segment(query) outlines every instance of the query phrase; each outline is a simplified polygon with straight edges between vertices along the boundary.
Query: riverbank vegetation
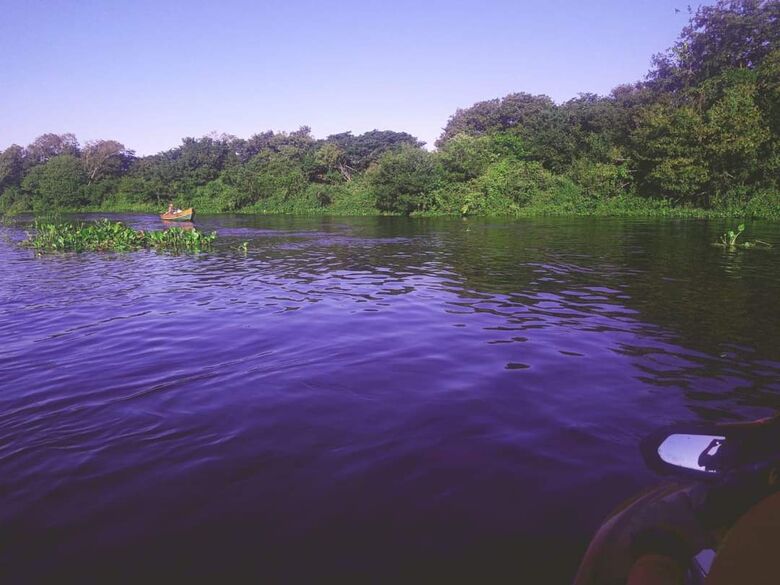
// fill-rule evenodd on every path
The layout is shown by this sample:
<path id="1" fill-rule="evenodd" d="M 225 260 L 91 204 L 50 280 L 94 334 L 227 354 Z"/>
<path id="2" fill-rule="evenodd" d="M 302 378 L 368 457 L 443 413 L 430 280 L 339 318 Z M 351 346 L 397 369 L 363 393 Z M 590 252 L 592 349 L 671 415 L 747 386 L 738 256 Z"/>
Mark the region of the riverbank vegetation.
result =
<path id="1" fill-rule="evenodd" d="M 26 147 L 12 145 L 0 154 L 0 212 L 70 210 L 159 211 L 170 200 L 203 213 L 239 212 L 260 213 L 531 215 L 545 214 L 780 217 L 780 3 L 776 0 L 725 0 L 697 9 L 672 49 L 655 56 L 646 80 L 617 87 L 607 96 L 584 94 L 559 105 L 546 96 L 516 93 L 456 111 L 447 123 L 432 152 L 409 133 L 377 130 L 356 136 L 348 132 L 315 140 L 307 126 L 291 133 L 262 132 L 244 140 L 227 134 L 184 139 L 179 147 L 151 156 L 138 157 L 117 140 L 99 140 L 80 145 L 73 134 L 45 134 Z"/>
<path id="2" fill-rule="evenodd" d="M 39 252 L 131 251 L 145 248 L 178 252 L 187 251 L 195 252 L 210 248 L 216 237 L 216 233 L 206 234 L 194 229 L 186 229 L 175 227 L 160 231 L 151 231 L 135 230 L 121 223 L 104 219 L 93 223 L 77 223 L 36 221 L 33 227 L 33 233 L 25 243 Z"/>

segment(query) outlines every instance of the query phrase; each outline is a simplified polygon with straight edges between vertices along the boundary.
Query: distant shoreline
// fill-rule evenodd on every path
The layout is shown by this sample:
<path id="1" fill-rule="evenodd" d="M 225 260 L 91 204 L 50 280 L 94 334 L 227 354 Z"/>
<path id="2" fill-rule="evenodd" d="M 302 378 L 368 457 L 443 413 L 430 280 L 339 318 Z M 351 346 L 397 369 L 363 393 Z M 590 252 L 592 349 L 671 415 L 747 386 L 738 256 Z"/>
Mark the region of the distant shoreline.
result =
<path id="1" fill-rule="evenodd" d="M 447 120 L 433 152 L 409 132 L 375 129 L 356 136 L 348 131 L 316 139 L 307 125 L 290 132 L 263 131 L 246 138 L 222 134 L 183 138 L 179 147 L 141 158 L 116 139 L 94 140 L 81 144 L 73 133 L 45 133 L 27 146 L 12 145 L 0 153 L 0 215 L 32 210 L 42 215 L 56 209 L 161 212 L 171 201 L 179 208 L 195 208 L 198 213 L 238 213 L 364 216 L 378 215 L 523 217 L 548 216 L 780 218 L 780 38 L 776 33 L 776 2 L 723 1 L 697 9 L 671 49 L 653 57 L 653 65 L 643 81 L 618 85 L 606 96 L 584 93 L 559 105 L 548 96 L 518 91 L 456 110 Z"/>
<path id="2" fill-rule="evenodd" d="M 498 218 L 587 217 L 597 218 L 678 219 L 725 219 L 780 220 L 780 207 L 773 213 L 759 213 L 746 209 L 706 209 L 690 207 L 677 207 L 670 205 L 656 205 L 638 206 L 633 208 L 623 205 L 613 207 L 604 205 L 590 210 L 571 210 L 536 208 L 521 209 L 510 213 L 476 214 L 462 214 L 437 211 L 425 211 L 408 214 L 367 210 L 359 212 L 334 212 L 326 208 L 294 212 L 280 210 L 244 209 L 233 211 L 224 211 L 196 208 L 197 216 L 226 216 L 231 215 L 248 216 L 335 217 L 399 217 L 422 218 L 459 218 L 463 219 Z M 141 214 L 157 216 L 164 211 L 147 206 L 130 206 L 128 207 L 96 207 L 68 208 L 57 210 L 57 214 Z M 38 215 L 31 209 L 17 211 L 14 215 Z"/>

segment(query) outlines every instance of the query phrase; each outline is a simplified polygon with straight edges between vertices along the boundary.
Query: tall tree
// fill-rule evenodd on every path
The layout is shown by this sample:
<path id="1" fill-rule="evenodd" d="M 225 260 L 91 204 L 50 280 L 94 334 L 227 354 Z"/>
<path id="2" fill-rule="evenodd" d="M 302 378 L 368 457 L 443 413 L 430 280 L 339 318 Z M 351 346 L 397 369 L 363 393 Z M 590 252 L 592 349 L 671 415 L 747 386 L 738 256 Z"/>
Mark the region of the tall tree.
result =
<path id="1" fill-rule="evenodd" d="M 22 182 L 22 189 L 31 196 L 34 208 L 41 210 L 46 210 L 54 208 L 75 208 L 85 203 L 81 188 L 87 183 L 87 177 L 81 162 L 78 158 L 68 154 L 64 154 L 53 157 L 46 162 L 31 169 Z"/>
<path id="2" fill-rule="evenodd" d="M 646 195 L 653 197 L 667 197 L 685 203 L 706 203 L 708 183 L 710 179 L 709 167 L 705 158 L 704 142 L 706 138 L 706 129 L 703 117 L 692 107 L 677 107 L 668 103 L 658 103 L 642 110 L 637 130 L 633 134 L 633 157 L 638 168 L 640 185 Z"/>
<path id="3" fill-rule="evenodd" d="M 768 55 L 763 61 L 758 70 L 757 85 L 758 92 L 757 100 L 776 138 L 780 140 L 780 47 Z"/>
<path id="4" fill-rule="evenodd" d="M 70 133 L 60 134 L 47 133 L 40 136 L 26 148 L 26 159 L 28 163 L 32 165 L 44 163 L 55 156 L 64 155 L 78 156 L 80 152 L 78 142 L 74 134 Z"/>
<path id="5" fill-rule="evenodd" d="M 94 182 L 106 177 L 117 176 L 128 169 L 134 157 L 134 151 L 126 149 L 124 145 L 114 140 L 94 140 L 86 143 L 82 151 L 82 159 L 89 181 Z"/>
<path id="6" fill-rule="evenodd" d="M 678 40 L 670 50 L 654 57 L 654 67 L 648 78 L 657 89 L 675 91 L 693 86 L 728 69 L 735 68 L 755 69 L 768 54 L 780 47 L 780 3 L 776 0 L 720 0 L 714 4 L 701 6 L 692 17 L 689 23 L 683 30 Z"/>
<path id="7" fill-rule="evenodd" d="M 407 145 L 397 150 L 386 152 L 370 174 L 370 182 L 376 197 L 376 208 L 385 211 L 400 212 L 408 214 L 414 211 L 424 209 L 428 202 L 428 196 L 437 184 L 440 174 L 434 155 L 422 149 Z"/>
<path id="8" fill-rule="evenodd" d="M 765 166 L 762 157 L 765 145 L 771 139 L 771 133 L 757 103 L 756 75 L 754 71 L 734 70 L 711 80 L 712 97 L 706 101 L 711 102 L 705 113 L 705 139 L 704 148 L 713 181 L 710 191 L 725 191 L 731 186 L 740 186 L 761 181 L 761 168 Z M 702 91 L 706 92 L 707 88 L 703 86 Z"/>
<path id="9" fill-rule="evenodd" d="M 24 149 L 15 143 L 0 153 L 0 194 L 8 187 L 17 186 L 21 181 L 24 168 Z"/>
<path id="10" fill-rule="evenodd" d="M 544 114 L 554 108 L 555 104 L 548 96 L 540 95 L 533 95 L 521 92 L 508 95 L 503 98 L 479 102 L 466 109 L 458 109 L 454 115 L 450 117 L 441 136 L 436 142 L 436 146 L 441 146 L 458 134 L 462 133 L 477 136 L 524 127 L 533 128 L 538 124 Z"/>
<path id="11" fill-rule="evenodd" d="M 326 142 L 337 146 L 343 151 L 345 169 L 352 173 L 365 171 L 372 164 L 377 162 L 386 152 L 399 149 L 405 146 L 420 148 L 425 144 L 407 132 L 399 132 L 384 130 L 373 130 L 356 136 L 349 132 L 331 135 L 327 137 Z"/>
<path id="12" fill-rule="evenodd" d="M 333 143 L 326 142 L 317 149 L 314 156 L 313 177 L 322 182 L 332 182 L 329 178 L 335 175 L 347 182 L 351 181 L 355 169 L 348 165 L 346 155 L 343 149 Z"/>

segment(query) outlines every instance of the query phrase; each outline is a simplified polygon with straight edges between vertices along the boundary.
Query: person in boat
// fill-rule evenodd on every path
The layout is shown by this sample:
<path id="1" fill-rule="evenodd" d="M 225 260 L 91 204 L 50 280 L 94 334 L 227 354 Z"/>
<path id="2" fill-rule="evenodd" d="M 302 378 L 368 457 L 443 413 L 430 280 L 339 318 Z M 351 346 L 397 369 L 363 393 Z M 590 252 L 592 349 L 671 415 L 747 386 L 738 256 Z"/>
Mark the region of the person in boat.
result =
<path id="1" fill-rule="evenodd" d="M 165 212 L 168 214 L 173 214 L 182 212 L 181 208 L 175 208 L 173 202 L 169 202 L 167 211 Z"/>

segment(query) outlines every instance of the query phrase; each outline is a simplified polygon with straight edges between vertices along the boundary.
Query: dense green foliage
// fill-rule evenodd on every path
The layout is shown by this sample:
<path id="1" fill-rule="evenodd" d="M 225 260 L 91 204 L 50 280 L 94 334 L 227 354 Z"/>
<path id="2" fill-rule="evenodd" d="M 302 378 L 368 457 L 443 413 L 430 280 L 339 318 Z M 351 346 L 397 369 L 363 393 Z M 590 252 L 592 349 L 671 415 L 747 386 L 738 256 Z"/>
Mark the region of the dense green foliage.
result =
<path id="1" fill-rule="evenodd" d="M 195 206 L 199 212 L 311 213 L 355 214 L 380 213 L 543 214 L 712 214 L 780 217 L 780 2 L 776 0 L 723 0 L 695 12 L 672 49 L 656 56 L 645 81 L 616 87 L 608 96 L 585 94 L 559 105 L 546 96 L 516 93 L 458 110 L 447 123 L 433 153 L 408 133 L 377 130 L 356 136 L 348 132 L 314 140 L 307 126 L 290 133 L 262 132 L 244 140 L 227 134 L 184 139 L 179 147 L 151 156 L 139 157 L 115 140 L 94 141 L 81 147 L 72 134 L 45 134 L 26 147 L 12 145 L 0 154 L 0 211 L 67 209 L 161 210 L 170 199 L 182 207 Z"/>
<path id="2" fill-rule="evenodd" d="M 175 251 L 199 251 L 210 247 L 216 237 L 215 233 L 205 234 L 195 229 L 186 230 L 178 227 L 160 231 L 137 231 L 119 222 L 113 222 L 104 219 L 90 224 L 84 224 L 35 222 L 34 233 L 26 243 L 40 252 L 130 251 L 145 248 Z"/>

